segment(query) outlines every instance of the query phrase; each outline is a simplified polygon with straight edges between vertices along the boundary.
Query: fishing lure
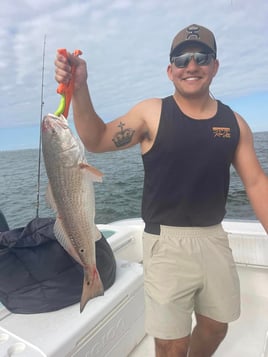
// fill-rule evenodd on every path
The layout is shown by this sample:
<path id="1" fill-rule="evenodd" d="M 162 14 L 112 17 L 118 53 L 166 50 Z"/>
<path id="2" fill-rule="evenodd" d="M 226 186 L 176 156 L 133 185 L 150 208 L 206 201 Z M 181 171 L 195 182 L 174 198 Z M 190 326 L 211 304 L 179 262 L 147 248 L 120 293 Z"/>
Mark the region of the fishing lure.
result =
<path id="1" fill-rule="evenodd" d="M 72 66 L 71 74 L 72 74 L 71 80 L 66 84 L 67 83 L 60 83 L 57 88 L 57 93 L 61 95 L 61 99 L 58 107 L 54 114 L 57 116 L 63 115 L 66 119 L 67 118 L 72 97 L 72 95 L 74 87 L 74 82 L 75 66 Z M 58 50 L 59 53 L 67 58 L 67 50 L 63 48 L 59 49 Z M 72 55 L 78 56 L 82 54 L 82 50 L 75 50 Z"/>

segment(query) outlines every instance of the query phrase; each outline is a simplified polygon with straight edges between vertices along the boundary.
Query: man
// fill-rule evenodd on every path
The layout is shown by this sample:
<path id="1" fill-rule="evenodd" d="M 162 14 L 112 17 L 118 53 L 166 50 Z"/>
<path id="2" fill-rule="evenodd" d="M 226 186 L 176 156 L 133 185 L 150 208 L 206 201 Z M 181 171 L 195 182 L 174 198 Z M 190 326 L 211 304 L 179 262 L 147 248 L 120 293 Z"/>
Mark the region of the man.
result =
<path id="1" fill-rule="evenodd" d="M 254 151 L 252 134 L 247 124 L 241 116 L 210 96 L 209 87 L 219 68 L 215 38 L 210 30 L 195 24 L 180 31 L 175 37 L 172 43 L 167 73 L 175 88 L 174 95 L 163 99 L 154 98 L 140 102 L 126 114 L 109 123 L 105 124 L 95 111 L 88 92 L 86 62 L 69 54 L 67 60 L 58 54 L 56 60 L 56 81 L 67 82 L 71 79 L 71 64 L 76 66 L 75 89 L 73 96 L 73 111 L 77 131 L 87 149 L 94 152 L 102 152 L 127 148 L 140 143 L 145 172 L 142 215 L 145 222 L 144 245 L 145 298 L 146 304 L 146 331 L 155 337 L 156 357 L 211 356 L 226 335 L 228 323 L 238 318 L 240 311 L 239 281 L 228 243 L 228 238 L 221 225 L 225 212 L 225 206 L 229 183 L 229 168 L 233 163 L 244 184 L 249 198 L 259 220 L 268 232 L 268 179 L 261 167 Z M 191 318 L 195 311 L 196 325 L 191 333 Z"/>

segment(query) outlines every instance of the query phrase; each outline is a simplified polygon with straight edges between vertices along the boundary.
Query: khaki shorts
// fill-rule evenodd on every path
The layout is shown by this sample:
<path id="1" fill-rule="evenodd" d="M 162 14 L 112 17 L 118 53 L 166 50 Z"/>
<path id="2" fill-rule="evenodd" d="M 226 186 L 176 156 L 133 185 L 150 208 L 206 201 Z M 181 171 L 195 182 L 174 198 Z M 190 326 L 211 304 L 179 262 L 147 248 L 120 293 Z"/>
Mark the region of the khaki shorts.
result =
<path id="1" fill-rule="evenodd" d="M 226 233 L 220 225 L 208 227 L 175 227 L 161 226 L 160 236 L 144 232 L 143 240 L 144 248 L 144 271 L 146 316 L 145 323 L 147 333 L 155 337 L 166 339 L 175 339 L 185 337 L 191 333 L 192 325 L 192 311 L 220 322 L 228 323 L 238 318 L 240 314 L 240 296 L 239 279 Z"/>

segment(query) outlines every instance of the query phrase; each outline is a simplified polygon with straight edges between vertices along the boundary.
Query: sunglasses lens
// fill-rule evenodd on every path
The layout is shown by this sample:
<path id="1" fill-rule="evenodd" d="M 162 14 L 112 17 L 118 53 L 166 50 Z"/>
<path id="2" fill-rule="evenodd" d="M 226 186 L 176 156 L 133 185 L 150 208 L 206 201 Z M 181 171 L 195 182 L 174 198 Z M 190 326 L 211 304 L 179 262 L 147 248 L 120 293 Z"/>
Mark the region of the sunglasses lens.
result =
<path id="1" fill-rule="evenodd" d="M 203 65 L 208 65 L 210 62 L 210 58 L 209 54 L 203 53 L 195 53 L 194 58 L 197 64 L 202 66 Z"/>
<path id="2" fill-rule="evenodd" d="M 173 57 L 172 62 L 174 62 L 175 66 L 179 68 L 182 68 L 187 67 L 192 58 L 194 58 L 195 62 L 199 65 L 201 66 L 205 66 L 208 65 L 213 57 L 213 55 L 208 53 L 201 53 L 197 52 L 195 53 L 186 53 L 176 57 Z"/>
<path id="3" fill-rule="evenodd" d="M 182 68 L 186 67 L 189 63 L 191 59 L 191 54 L 186 53 L 184 54 L 183 54 L 179 56 L 172 58 L 174 59 L 174 63 L 176 67 L 181 68 Z"/>

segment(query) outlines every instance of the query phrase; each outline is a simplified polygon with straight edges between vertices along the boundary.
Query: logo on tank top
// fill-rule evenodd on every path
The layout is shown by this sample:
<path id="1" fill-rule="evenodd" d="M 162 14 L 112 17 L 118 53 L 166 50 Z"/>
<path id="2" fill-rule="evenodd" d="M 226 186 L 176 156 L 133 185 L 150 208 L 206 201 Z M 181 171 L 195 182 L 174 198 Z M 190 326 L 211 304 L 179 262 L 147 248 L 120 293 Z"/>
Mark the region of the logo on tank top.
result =
<path id="1" fill-rule="evenodd" d="M 212 127 L 212 129 L 214 136 L 215 137 L 227 139 L 230 139 L 231 137 L 231 130 L 230 128 L 222 127 Z"/>

